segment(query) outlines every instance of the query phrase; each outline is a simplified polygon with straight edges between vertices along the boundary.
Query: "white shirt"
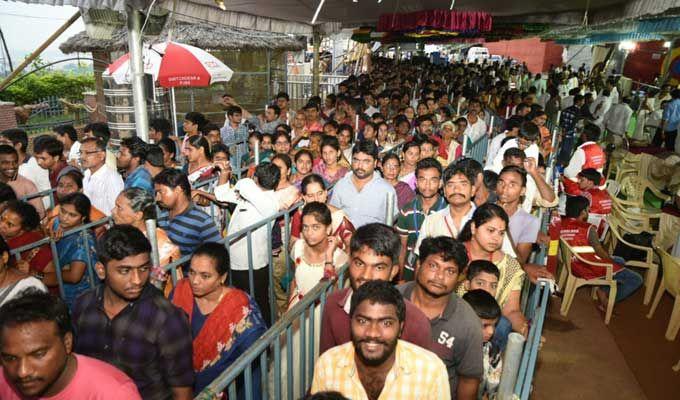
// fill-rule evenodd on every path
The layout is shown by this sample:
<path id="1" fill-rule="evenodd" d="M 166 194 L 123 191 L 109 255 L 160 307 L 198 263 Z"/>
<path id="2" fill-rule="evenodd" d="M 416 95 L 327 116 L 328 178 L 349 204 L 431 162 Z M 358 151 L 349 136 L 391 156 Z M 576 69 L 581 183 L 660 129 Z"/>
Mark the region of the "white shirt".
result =
<path id="1" fill-rule="evenodd" d="M 31 156 L 29 160 L 19 165 L 18 169 L 18 173 L 29 180 L 34 183 L 39 192 L 45 191 L 51 189 L 51 186 L 49 178 L 49 171 L 39 166 L 35 157 Z M 49 198 L 50 197 L 46 196 L 41 199 L 46 209 L 50 207 Z"/>
<path id="2" fill-rule="evenodd" d="M 611 104 L 618 104 L 619 102 L 619 93 L 617 87 L 613 87 L 613 88 L 610 93 Z"/>
<path id="3" fill-rule="evenodd" d="M 595 119 L 595 120 L 592 122 L 602 128 L 604 127 L 604 115 L 608 112 L 611 107 L 611 97 L 606 97 L 601 95 L 592 102 L 589 108 L 589 110 Z M 596 110 L 601 103 L 602 105 L 596 113 Z"/>
<path id="4" fill-rule="evenodd" d="M 414 250 L 415 254 L 419 255 L 419 247 L 424 239 L 430 237 L 444 236 L 457 238 L 465 225 L 472 217 L 476 209 L 475 203 L 470 202 L 471 207 L 469 211 L 462 219 L 459 227 L 456 226 L 450 214 L 450 205 L 436 212 L 430 214 L 426 216 L 421 227 Z"/>
<path id="5" fill-rule="evenodd" d="M 468 124 L 465 131 L 465 135 L 470 138 L 473 143 L 483 136 L 487 134 L 487 124 L 482 118 L 478 117 L 478 121 L 473 124 L 470 124 L 468 119 Z M 467 121 L 467 114 L 466 119 Z"/>
<path id="6" fill-rule="evenodd" d="M 604 123 L 606 128 L 613 133 L 623 135 L 627 130 L 633 111 L 626 103 L 620 103 L 612 106 L 604 117 Z"/>
<path id="7" fill-rule="evenodd" d="M 586 161 L 586 156 L 583 147 L 596 142 L 588 141 L 579 146 L 574 153 L 571 158 L 567 166 L 563 172 L 564 177 L 576 180 L 579 173 L 581 172 L 582 168 Z M 603 172 L 603 167 L 597 170 L 601 173 Z"/>
<path id="8" fill-rule="evenodd" d="M 238 181 L 232 189 L 228 183 L 215 187 L 214 194 L 218 201 L 237 204 L 229 223 L 228 230 L 229 234 L 237 232 L 257 222 L 274 215 L 278 212 L 278 201 L 272 190 L 266 191 L 261 188 L 250 178 L 245 178 Z M 251 235 L 251 242 L 253 269 L 257 270 L 265 267 L 269 263 L 268 256 L 269 252 L 267 224 L 254 230 Z M 241 271 L 249 270 L 248 253 L 248 241 L 246 235 L 230 243 L 231 269 Z"/>
<path id="9" fill-rule="evenodd" d="M 521 207 L 526 211 L 530 213 L 532 209 L 534 198 L 539 194 L 537 186 L 533 178 L 527 174 L 527 182 L 524 200 Z M 501 148 L 496 155 L 491 166 L 486 165 L 485 169 L 493 170 L 495 173 L 499 174 L 503 167 L 503 156 L 506 150 L 518 147 L 517 143 L 517 139 L 510 139 Z M 523 151 L 527 158 L 534 158 L 538 163 L 539 153 L 539 147 L 534 143 L 533 143 Z"/>
<path id="10" fill-rule="evenodd" d="M 485 169 L 491 169 L 493 162 L 501 147 L 501 143 L 507 136 L 507 131 L 497 135 L 493 138 L 489 144 L 486 161 Z"/>
<path id="11" fill-rule="evenodd" d="M 122 178 L 118 172 L 110 168 L 106 165 L 103 165 L 93 174 L 90 169 L 85 171 L 83 181 L 83 193 L 88 196 L 93 206 L 102 211 L 105 215 L 110 216 L 112 210 L 115 206 L 115 202 L 116 198 L 124 188 L 124 183 Z"/>
<path id="12" fill-rule="evenodd" d="M 67 161 L 69 162 L 75 160 L 79 160 L 81 143 L 77 141 L 72 144 L 72 145 L 69 151 L 68 157 Z"/>

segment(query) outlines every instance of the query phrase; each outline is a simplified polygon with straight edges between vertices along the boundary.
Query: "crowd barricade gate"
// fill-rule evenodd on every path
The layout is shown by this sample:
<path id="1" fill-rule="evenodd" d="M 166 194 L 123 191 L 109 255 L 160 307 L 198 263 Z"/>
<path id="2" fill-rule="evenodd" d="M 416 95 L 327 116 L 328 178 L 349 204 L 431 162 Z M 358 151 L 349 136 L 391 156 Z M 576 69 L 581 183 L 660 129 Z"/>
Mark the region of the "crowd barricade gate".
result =
<path id="1" fill-rule="evenodd" d="M 464 137 L 464 143 L 463 156 L 474 159 L 483 165 L 485 161 L 484 159 L 487 154 L 489 139 L 488 134 L 483 135 L 475 141 L 473 143 L 468 137 Z"/>
<path id="2" fill-rule="evenodd" d="M 52 254 L 53 262 L 58 284 L 60 296 L 65 299 L 64 285 L 58 251 L 56 245 L 58 241 L 48 236 L 42 239 L 14 249 L 10 249 L 10 256 L 14 256 L 18 262 L 21 260 L 21 253 L 49 244 Z M 74 234 L 79 234 L 84 243 L 87 244 L 87 231 L 98 226 L 109 224 L 112 218 L 108 217 L 65 231 L 62 237 Z M 94 271 L 94 264 L 89 251 L 86 262 L 87 268 L 86 267 L 87 278 L 91 288 L 95 288 L 99 280 Z"/>
<path id="3" fill-rule="evenodd" d="M 260 362 L 262 399 L 293 399 L 294 387 L 294 373 L 298 374 L 299 393 L 304 394 L 311 385 L 315 363 L 318 356 L 315 349 L 318 333 L 315 328 L 317 310 L 323 310 L 327 296 L 336 286 L 336 281 L 322 280 L 293 307 L 285 314 L 227 369 L 200 393 L 194 398 L 200 400 L 213 400 L 218 393 L 226 391 L 229 398 L 236 399 L 238 389 L 236 380 L 242 377 L 245 399 L 250 400 L 254 398 L 252 390 L 254 363 Z M 343 286 L 348 265 L 346 264 L 338 270 L 337 286 Z M 286 380 L 282 383 L 282 349 L 286 354 Z M 299 348 L 294 350 L 293 331 L 299 328 Z M 293 355 L 296 350 L 300 355 L 300 366 L 293 366 Z M 273 373 L 272 387 L 270 387 L 269 371 Z"/>
<path id="4" fill-rule="evenodd" d="M 35 198 L 40 198 L 42 201 L 42 198 L 47 197 L 49 198 L 49 208 L 54 208 L 56 203 L 55 198 L 56 189 L 51 188 L 46 190 L 27 195 L 20 198 L 19 200 L 27 202 Z"/>

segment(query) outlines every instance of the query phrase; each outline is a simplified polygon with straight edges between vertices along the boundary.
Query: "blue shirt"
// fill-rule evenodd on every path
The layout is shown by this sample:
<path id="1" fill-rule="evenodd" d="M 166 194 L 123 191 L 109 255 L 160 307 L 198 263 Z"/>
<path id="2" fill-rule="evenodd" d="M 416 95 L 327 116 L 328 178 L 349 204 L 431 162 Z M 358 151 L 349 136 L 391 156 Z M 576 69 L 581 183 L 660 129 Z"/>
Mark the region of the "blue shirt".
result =
<path id="1" fill-rule="evenodd" d="M 680 123 L 680 99 L 675 99 L 668 103 L 663 113 L 663 119 L 666 123 L 664 130 L 668 132 L 676 131 Z"/>
<path id="2" fill-rule="evenodd" d="M 187 210 L 171 219 L 167 210 L 162 210 L 159 216 L 158 225 L 161 229 L 165 230 L 171 241 L 177 245 L 180 249 L 182 256 L 190 255 L 201 244 L 205 242 L 217 242 L 222 239 L 218 230 L 214 222 L 210 216 L 197 208 L 194 204 L 191 204 Z"/>
<path id="3" fill-rule="evenodd" d="M 396 192 L 392 185 L 380 177 L 378 173 L 374 171 L 372 179 L 363 187 L 361 191 L 358 191 L 352 180 L 353 173 L 349 173 L 337 182 L 334 188 L 330 203 L 332 205 L 343 210 L 347 215 L 353 225 L 357 228 L 367 224 L 376 222 L 384 224 L 386 222 L 387 196 L 390 192 L 395 200 L 394 209 L 395 213 L 398 211 L 396 201 Z"/>
<path id="4" fill-rule="evenodd" d="M 126 179 L 124 185 L 124 189 L 128 189 L 134 187 L 142 189 L 148 192 L 153 196 L 154 194 L 154 187 L 151 175 L 149 171 L 142 166 L 135 169 Z"/>

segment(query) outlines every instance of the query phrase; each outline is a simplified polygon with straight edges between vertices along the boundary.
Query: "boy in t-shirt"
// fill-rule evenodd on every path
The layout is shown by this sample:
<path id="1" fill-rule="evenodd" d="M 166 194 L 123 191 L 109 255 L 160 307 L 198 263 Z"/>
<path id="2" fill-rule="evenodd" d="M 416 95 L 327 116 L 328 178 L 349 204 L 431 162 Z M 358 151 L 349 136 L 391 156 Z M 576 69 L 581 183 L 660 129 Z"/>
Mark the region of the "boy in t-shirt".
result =
<path id="1" fill-rule="evenodd" d="M 472 308 L 480 319 L 481 323 L 483 338 L 483 356 L 484 374 L 479 386 L 478 398 L 486 398 L 490 399 L 497 391 L 500 381 L 502 369 L 502 364 L 501 349 L 490 339 L 493 337 L 496 325 L 501 315 L 501 311 L 500 307 L 493 296 L 483 289 L 475 289 L 466 293 L 463 298 Z"/>
<path id="2" fill-rule="evenodd" d="M 468 265 L 467 269 L 466 278 L 463 284 L 465 291 L 470 291 L 480 289 L 485 291 L 495 297 L 500 276 L 500 272 L 495 264 L 487 260 L 474 260 Z"/>

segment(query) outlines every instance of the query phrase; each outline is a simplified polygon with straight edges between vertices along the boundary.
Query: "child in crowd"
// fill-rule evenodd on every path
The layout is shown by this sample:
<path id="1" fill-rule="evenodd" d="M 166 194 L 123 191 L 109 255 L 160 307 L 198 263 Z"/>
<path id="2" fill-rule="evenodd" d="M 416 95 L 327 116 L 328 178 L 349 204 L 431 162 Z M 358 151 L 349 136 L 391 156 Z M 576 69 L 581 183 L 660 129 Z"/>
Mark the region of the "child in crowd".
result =
<path id="1" fill-rule="evenodd" d="M 468 265 L 466 278 L 463 283 L 464 291 L 483 290 L 495 297 L 497 290 L 500 276 L 500 272 L 496 265 L 487 260 L 474 260 Z"/>
<path id="2" fill-rule="evenodd" d="M 495 397 L 500 381 L 502 369 L 502 354 L 499 347 L 497 347 L 491 339 L 494 334 L 496 325 L 501 315 L 501 311 L 500 307 L 493 296 L 485 290 L 477 289 L 466 293 L 463 298 L 472 308 L 480 319 L 481 323 L 483 338 L 483 356 L 484 374 L 479 386 L 478 395 L 478 399 L 491 399 Z"/>

